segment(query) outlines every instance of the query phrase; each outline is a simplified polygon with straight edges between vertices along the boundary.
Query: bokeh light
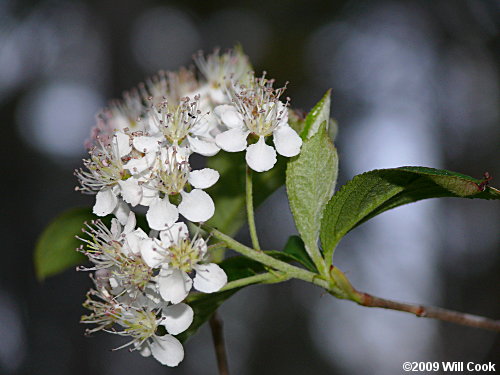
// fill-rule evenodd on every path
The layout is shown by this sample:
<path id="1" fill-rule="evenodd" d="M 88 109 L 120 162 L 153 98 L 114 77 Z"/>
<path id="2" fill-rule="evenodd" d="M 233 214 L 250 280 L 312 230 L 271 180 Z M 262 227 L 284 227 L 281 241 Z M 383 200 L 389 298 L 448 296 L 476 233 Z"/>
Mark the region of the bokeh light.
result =
<path id="1" fill-rule="evenodd" d="M 89 125 L 95 121 L 94 115 L 102 105 L 103 101 L 98 92 L 92 88 L 81 84 L 64 82 L 52 82 L 37 88 L 30 92 L 22 100 L 17 111 L 17 120 L 19 129 L 25 141 L 40 152 L 50 155 L 53 159 L 59 162 L 73 162 L 75 158 L 79 157 L 84 154 L 83 140 L 89 137 Z"/>

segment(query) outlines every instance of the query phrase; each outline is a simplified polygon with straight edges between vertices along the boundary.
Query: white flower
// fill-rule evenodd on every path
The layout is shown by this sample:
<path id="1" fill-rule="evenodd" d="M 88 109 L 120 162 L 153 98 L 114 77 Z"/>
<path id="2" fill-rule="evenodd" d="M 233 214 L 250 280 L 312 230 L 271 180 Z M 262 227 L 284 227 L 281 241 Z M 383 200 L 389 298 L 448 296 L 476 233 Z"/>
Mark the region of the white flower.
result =
<path id="1" fill-rule="evenodd" d="M 195 237 L 190 240 L 187 226 L 183 223 L 176 223 L 171 228 L 160 232 L 160 240 L 152 239 L 141 244 L 141 253 L 146 264 L 153 268 L 161 268 L 156 280 L 159 293 L 166 302 L 178 303 L 186 298 L 193 285 L 199 291 L 206 293 L 212 293 L 221 289 L 227 282 L 227 274 L 215 263 L 204 263 L 207 256 L 207 245 L 204 239 Z M 193 270 L 196 274 L 193 280 L 189 275 Z"/>
<path id="2" fill-rule="evenodd" d="M 156 320 L 157 328 L 160 324 L 165 328 L 168 334 L 161 336 L 154 334 L 150 335 L 147 340 L 136 346 L 142 355 L 147 357 L 152 354 L 154 358 L 158 360 L 161 364 L 173 367 L 177 366 L 184 359 L 184 350 L 181 343 L 173 336 L 183 332 L 192 324 L 194 314 L 191 307 L 181 302 L 180 304 L 172 305 L 162 309 L 160 318 Z"/>
<path id="3" fill-rule="evenodd" d="M 111 213 L 115 213 L 122 221 L 126 218 L 119 214 L 127 209 L 120 205 L 120 195 L 124 201 L 134 206 L 140 203 L 143 192 L 138 180 L 130 175 L 123 161 L 131 159 L 129 155 L 132 151 L 131 139 L 129 135 L 118 130 L 113 136 L 108 146 L 101 142 L 90 150 L 90 159 L 84 160 L 84 164 L 88 171 L 79 170 L 75 172 L 80 181 L 81 187 L 76 189 L 88 193 L 96 193 L 96 200 L 93 210 L 94 214 L 101 216 L 105 216 Z"/>
<path id="4" fill-rule="evenodd" d="M 215 206 L 211 197 L 203 190 L 215 184 L 219 178 L 219 172 L 209 168 L 192 171 L 189 164 L 189 151 L 188 147 L 161 146 L 147 137 L 140 137 L 140 146 L 134 138 L 134 147 L 142 147 L 147 144 L 142 150 L 146 153 L 142 159 L 153 160 L 152 166 L 145 170 L 129 167 L 132 160 L 127 164 L 132 174 L 140 180 L 143 193 L 140 204 L 149 207 L 146 217 L 151 228 L 157 230 L 166 229 L 176 222 L 180 214 L 192 222 L 204 222 L 211 218 L 215 211 Z M 177 206 L 170 202 L 179 196 L 182 200 Z M 139 164 L 146 164 L 150 161 L 143 162 L 138 159 L 134 161 Z M 189 184 L 193 189 L 185 192 L 185 187 Z"/>
<path id="5" fill-rule="evenodd" d="M 193 311 L 191 307 L 185 304 L 167 305 L 163 303 L 156 304 L 146 303 L 141 298 L 133 299 L 112 296 L 106 289 L 101 288 L 97 290 L 91 290 L 88 294 L 84 306 L 91 311 L 91 315 L 83 316 L 81 322 L 88 324 L 97 324 L 96 328 L 87 330 L 87 334 L 102 330 L 122 336 L 128 336 L 133 339 L 117 349 L 132 346 L 132 350 L 139 350 L 143 356 L 151 355 L 161 363 L 171 367 L 177 366 L 184 359 L 184 350 L 181 343 L 173 336 L 183 332 L 190 326 L 193 320 Z M 158 326 L 163 326 L 168 334 L 161 336 L 157 335 Z"/>
<path id="6" fill-rule="evenodd" d="M 112 219 L 110 230 L 99 220 L 92 222 L 92 224 L 85 224 L 87 228 L 85 232 L 91 239 L 83 238 L 79 238 L 86 244 L 85 248 L 81 246 L 80 251 L 85 254 L 94 265 L 93 267 L 89 268 L 80 267 L 79 270 L 91 271 L 94 270 L 99 271 L 106 270 L 106 272 L 100 272 L 101 282 L 106 282 L 111 290 L 117 293 L 124 291 L 131 295 L 135 296 L 143 292 L 152 280 L 153 275 L 153 271 L 143 260 L 140 253 L 141 242 L 149 238 L 141 228 L 136 228 L 136 219 L 134 213 L 130 211 L 126 224 L 123 229 L 117 219 Z M 106 275 L 106 280 L 102 279 Z"/>
<path id="7" fill-rule="evenodd" d="M 200 71 L 207 81 L 206 90 L 201 89 L 200 92 L 209 96 L 212 102 L 216 105 L 230 102 L 230 98 L 226 95 L 226 89 L 231 79 L 235 81 L 240 81 L 252 68 L 248 58 L 243 52 L 241 48 L 235 48 L 234 50 L 230 50 L 226 53 L 220 54 L 220 50 L 217 49 L 205 58 L 201 51 L 193 58 Z"/>
<path id="8" fill-rule="evenodd" d="M 248 86 L 239 83 L 234 85 L 230 91 L 233 103 L 219 106 L 215 108 L 215 113 L 221 121 L 228 129 L 216 136 L 216 142 L 219 147 L 228 152 L 236 152 L 246 150 L 246 160 L 249 167 L 258 172 L 266 171 L 272 168 L 276 162 L 276 151 L 281 155 L 288 157 L 297 155 L 300 151 L 302 141 L 298 134 L 288 125 L 288 112 L 287 105 L 278 100 L 285 88 L 277 89 L 272 88 L 273 80 L 267 80 L 264 75 L 262 78 L 254 78 Z M 272 135 L 275 148 L 266 144 L 265 137 Z M 247 146 L 247 139 L 249 135 L 258 141 Z"/>
<path id="9" fill-rule="evenodd" d="M 170 145 L 184 145 L 190 148 L 192 152 L 200 154 L 204 156 L 213 156 L 221 149 L 215 144 L 215 140 L 211 133 L 216 123 L 209 120 L 209 113 L 202 113 L 200 106 L 200 95 L 194 95 L 192 100 L 187 96 L 180 98 L 179 103 L 174 104 L 164 101 L 152 106 L 147 119 L 149 132 L 156 137 L 161 133 Z"/>
<path id="10" fill-rule="evenodd" d="M 167 71 L 160 71 L 154 76 L 148 79 L 146 79 L 145 84 L 140 84 L 139 87 L 144 101 L 150 101 L 155 105 L 166 101 L 172 105 L 178 105 L 183 97 L 188 96 L 188 94 L 197 90 L 200 86 L 196 78 L 193 70 L 182 67 L 179 71 L 175 72 Z"/>

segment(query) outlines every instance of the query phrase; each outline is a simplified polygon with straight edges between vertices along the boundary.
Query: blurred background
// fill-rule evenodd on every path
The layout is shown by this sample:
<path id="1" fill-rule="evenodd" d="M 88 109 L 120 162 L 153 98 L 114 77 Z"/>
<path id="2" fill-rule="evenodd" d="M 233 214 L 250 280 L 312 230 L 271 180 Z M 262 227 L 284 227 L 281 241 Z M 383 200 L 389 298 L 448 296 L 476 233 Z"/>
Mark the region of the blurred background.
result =
<path id="1" fill-rule="evenodd" d="M 110 352 L 124 341 L 106 333 L 85 339 L 80 321 L 84 295 L 91 283 L 86 275 L 71 270 L 38 284 L 33 274 L 32 253 L 37 236 L 55 215 L 73 206 L 93 204 L 93 198 L 74 192 L 76 181 L 72 174 L 85 155 L 83 144 L 99 108 L 159 69 L 174 69 L 191 62 L 191 55 L 201 48 L 208 52 L 217 46 L 225 48 L 240 42 L 259 73 L 264 69 L 281 84 L 290 81 L 288 93 L 294 107 L 309 110 L 328 88 L 333 88 L 332 114 L 339 122 L 340 184 L 361 172 L 377 168 L 418 165 L 449 169 L 480 178 L 486 170 L 493 176 L 493 186 L 500 186 L 500 113 L 499 54 L 500 2 L 493 0 L 377 1 L 274 0 L 189 2 L 184 1 L 120 0 L 37 1 L 1 0 L 0 5 L 0 95 L 2 159 L 1 208 L 2 259 L 0 263 L 0 374 L 74 375 L 83 374 L 215 374 L 217 370 L 208 326 L 186 343 L 186 360 L 175 370 L 126 350 Z M 362 308 L 349 302 L 336 300 L 316 288 L 298 281 L 280 285 L 251 287 L 238 293 L 221 308 L 232 374 L 398 374 L 404 361 L 496 361 L 499 367 L 500 337 L 493 333 L 422 319 L 396 312 Z M 359 289 L 383 297 L 440 306 L 499 319 L 500 315 L 500 211 L 498 202 L 447 199 L 422 202 L 387 212 L 352 232 L 339 244 L 334 261 Z M 258 209 L 257 227 L 266 248 L 280 249 L 295 230 L 283 188 Z M 243 228 L 238 239 L 248 242 L 248 234 Z"/>

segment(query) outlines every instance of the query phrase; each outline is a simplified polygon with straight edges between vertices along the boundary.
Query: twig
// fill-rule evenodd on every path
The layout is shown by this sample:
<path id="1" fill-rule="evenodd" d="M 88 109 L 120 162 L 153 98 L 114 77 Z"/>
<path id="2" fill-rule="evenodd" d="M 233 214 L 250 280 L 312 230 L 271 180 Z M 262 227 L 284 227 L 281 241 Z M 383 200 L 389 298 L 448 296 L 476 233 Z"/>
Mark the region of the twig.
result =
<path id="1" fill-rule="evenodd" d="M 217 312 L 215 312 L 210 319 L 209 323 L 211 329 L 216 356 L 219 373 L 219 375 L 229 375 L 229 371 L 223 333 L 223 324 L 221 320 L 218 316 Z"/>
<path id="2" fill-rule="evenodd" d="M 376 307 L 412 313 L 418 317 L 432 318 L 463 325 L 478 328 L 486 329 L 498 332 L 500 332 L 500 320 L 495 320 L 488 318 L 459 312 L 436 307 L 403 303 L 376 297 L 366 293 L 360 293 L 361 299 L 357 302 L 361 305 L 368 307 Z"/>
<path id="3" fill-rule="evenodd" d="M 228 247 L 247 257 L 284 273 L 287 277 L 300 279 L 314 284 L 326 290 L 335 297 L 343 299 L 351 300 L 365 307 L 375 307 L 388 309 L 411 313 L 419 317 L 432 318 L 472 327 L 485 329 L 500 332 L 500 321 L 464 313 L 433 307 L 397 302 L 373 296 L 369 294 L 357 291 L 350 283 L 343 273 L 336 267 L 331 267 L 330 272 L 331 280 L 327 280 L 319 275 L 279 260 L 268 255 L 264 252 L 250 248 L 238 242 L 217 230 L 204 225 L 207 230 L 211 232 L 214 237 L 226 243 Z"/>

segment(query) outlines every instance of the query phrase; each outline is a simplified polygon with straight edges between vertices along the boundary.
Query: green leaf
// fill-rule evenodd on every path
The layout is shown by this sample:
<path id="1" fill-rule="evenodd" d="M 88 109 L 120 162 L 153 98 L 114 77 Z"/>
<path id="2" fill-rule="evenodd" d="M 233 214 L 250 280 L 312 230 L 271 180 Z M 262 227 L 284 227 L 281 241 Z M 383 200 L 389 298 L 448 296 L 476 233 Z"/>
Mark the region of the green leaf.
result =
<path id="1" fill-rule="evenodd" d="M 330 121 L 331 90 L 331 89 L 329 89 L 322 98 L 313 108 L 309 113 L 306 118 L 304 127 L 300 135 L 303 140 L 311 138 L 315 134 L 317 133 L 322 123 L 326 121 L 327 127 Z"/>
<path id="2" fill-rule="evenodd" d="M 235 234 L 246 221 L 245 204 L 245 174 L 246 164 L 244 152 L 236 153 L 220 152 L 207 160 L 207 166 L 220 172 L 221 177 L 217 184 L 206 190 L 214 200 L 216 210 L 214 216 L 208 221 L 208 225 L 214 227 L 231 236 Z M 276 165 L 268 172 L 253 174 L 254 196 L 254 206 L 256 207 L 260 204 L 285 182 L 285 175 L 286 159 L 279 156 Z"/>
<path id="3" fill-rule="evenodd" d="M 312 272 L 316 273 L 318 272 L 316 267 L 307 252 L 305 248 L 304 242 L 302 240 L 299 236 L 290 236 L 283 250 L 283 251 L 287 256 L 303 265 L 307 269 Z"/>
<path id="4" fill-rule="evenodd" d="M 86 259 L 83 255 L 75 250 L 82 242 L 74 237 L 77 235 L 82 236 L 82 229 L 85 221 L 96 219 L 89 208 L 76 208 L 65 212 L 52 221 L 46 228 L 39 238 L 35 248 L 34 257 L 34 263 L 36 275 L 39 281 L 47 277 L 63 271 L 69 267 L 83 263 Z"/>
<path id="5" fill-rule="evenodd" d="M 332 198 L 325 209 L 321 227 L 321 240 L 325 256 L 330 260 L 336 246 L 342 237 L 352 229 L 369 219 L 389 209 L 424 199 L 442 197 L 456 197 L 490 199 L 500 199 L 500 192 L 496 189 L 486 186 L 486 180 L 480 180 L 458 173 L 430 168 L 420 167 L 403 167 L 391 169 L 375 170 L 356 176 L 339 190 Z"/>
<path id="6" fill-rule="evenodd" d="M 304 141 L 300 154 L 289 161 L 286 176 L 286 187 L 291 210 L 299 233 L 305 244 L 306 250 L 318 267 L 320 254 L 317 246 L 323 209 L 333 194 L 336 182 L 338 169 L 338 159 L 336 150 L 326 132 L 326 122 L 325 120 L 315 135 Z"/>

